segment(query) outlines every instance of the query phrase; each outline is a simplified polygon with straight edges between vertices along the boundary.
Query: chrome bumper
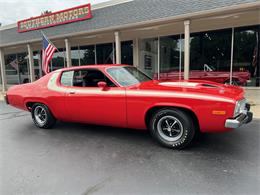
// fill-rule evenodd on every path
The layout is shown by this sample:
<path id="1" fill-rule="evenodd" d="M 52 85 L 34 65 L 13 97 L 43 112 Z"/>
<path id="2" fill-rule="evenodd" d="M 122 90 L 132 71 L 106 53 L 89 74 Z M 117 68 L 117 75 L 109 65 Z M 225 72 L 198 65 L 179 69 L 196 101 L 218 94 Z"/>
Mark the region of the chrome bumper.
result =
<path id="1" fill-rule="evenodd" d="M 253 117 L 253 113 L 248 111 L 251 109 L 249 104 L 246 105 L 247 111 L 240 114 L 236 117 L 233 119 L 227 119 L 225 123 L 225 127 L 227 128 L 231 128 L 234 129 L 239 127 L 244 124 L 246 124 L 252 121 Z"/>

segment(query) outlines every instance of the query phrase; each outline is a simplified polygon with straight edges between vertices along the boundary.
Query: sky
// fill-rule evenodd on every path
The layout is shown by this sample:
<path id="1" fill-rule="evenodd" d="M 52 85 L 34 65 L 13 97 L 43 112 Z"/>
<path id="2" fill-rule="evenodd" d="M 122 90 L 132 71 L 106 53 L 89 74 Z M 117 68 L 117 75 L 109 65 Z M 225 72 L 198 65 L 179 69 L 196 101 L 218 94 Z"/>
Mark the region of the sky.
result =
<path id="1" fill-rule="evenodd" d="M 94 4 L 96 4 L 102 2 L 109 1 L 107 0 L 0 0 L 0 23 L 2 23 L 2 26 L 15 23 L 19 20 L 26 19 L 31 17 L 40 15 L 42 11 L 48 10 L 52 11 L 52 12 L 81 5 L 89 3 Z"/>

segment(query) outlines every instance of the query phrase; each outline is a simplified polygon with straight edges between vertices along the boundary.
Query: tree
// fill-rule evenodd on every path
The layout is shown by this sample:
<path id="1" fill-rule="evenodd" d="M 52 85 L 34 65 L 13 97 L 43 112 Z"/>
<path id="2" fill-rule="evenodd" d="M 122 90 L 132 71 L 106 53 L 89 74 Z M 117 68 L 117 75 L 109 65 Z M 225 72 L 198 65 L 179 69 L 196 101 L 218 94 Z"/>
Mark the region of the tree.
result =
<path id="1" fill-rule="evenodd" d="M 52 11 L 48 10 L 46 10 L 42 12 L 41 15 L 44 15 L 52 13 Z"/>

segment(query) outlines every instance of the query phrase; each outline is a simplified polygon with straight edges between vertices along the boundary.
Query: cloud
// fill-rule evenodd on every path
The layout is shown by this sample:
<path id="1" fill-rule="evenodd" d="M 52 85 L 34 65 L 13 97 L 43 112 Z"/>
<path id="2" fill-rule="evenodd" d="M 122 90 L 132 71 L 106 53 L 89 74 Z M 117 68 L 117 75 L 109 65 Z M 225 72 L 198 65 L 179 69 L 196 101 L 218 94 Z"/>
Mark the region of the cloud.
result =
<path id="1" fill-rule="evenodd" d="M 40 15 L 42 11 L 48 10 L 52 11 L 52 12 L 69 8 L 89 3 L 94 4 L 96 4 L 102 2 L 109 1 L 107 0 L 54 0 L 7 0 L 9 1 L 4 0 L 0 0 L 0 23 L 2 23 L 2 25 L 6 25 L 10 24 L 15 23 L 19 20 L 20 20 Z"/>

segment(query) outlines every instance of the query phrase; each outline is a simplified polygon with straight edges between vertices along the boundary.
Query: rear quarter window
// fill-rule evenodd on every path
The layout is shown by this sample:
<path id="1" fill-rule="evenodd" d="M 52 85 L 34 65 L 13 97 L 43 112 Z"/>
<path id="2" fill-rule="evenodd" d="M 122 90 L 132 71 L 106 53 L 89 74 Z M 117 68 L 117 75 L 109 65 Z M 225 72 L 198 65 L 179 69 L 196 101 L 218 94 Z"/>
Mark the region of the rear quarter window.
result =
<path id="1" fill-rule="evenodd" d="M 65 71 L 67 72 L 63 72 L 61 78 L 61 84 L 64 86 L 73 86 L 73 79 L 74 71 Z"/>

